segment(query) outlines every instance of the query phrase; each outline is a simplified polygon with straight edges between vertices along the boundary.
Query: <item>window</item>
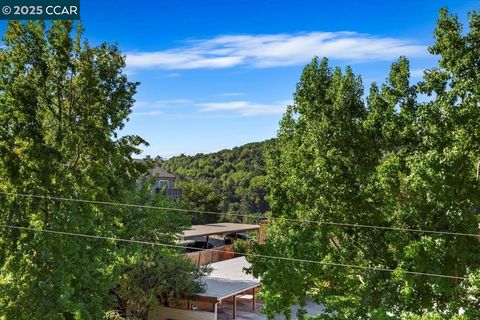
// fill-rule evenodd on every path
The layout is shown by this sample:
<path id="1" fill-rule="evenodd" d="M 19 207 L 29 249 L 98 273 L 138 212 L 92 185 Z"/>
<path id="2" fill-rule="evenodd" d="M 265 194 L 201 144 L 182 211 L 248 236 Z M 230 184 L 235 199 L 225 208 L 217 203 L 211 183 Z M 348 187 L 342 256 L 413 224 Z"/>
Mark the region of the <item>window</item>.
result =
<path id="1" fill-rule="evenodd" d="M 159 180 L 157 186 L 158 184 L 158 188 L 169 188 L 169 181 L 167 180 Z"/>

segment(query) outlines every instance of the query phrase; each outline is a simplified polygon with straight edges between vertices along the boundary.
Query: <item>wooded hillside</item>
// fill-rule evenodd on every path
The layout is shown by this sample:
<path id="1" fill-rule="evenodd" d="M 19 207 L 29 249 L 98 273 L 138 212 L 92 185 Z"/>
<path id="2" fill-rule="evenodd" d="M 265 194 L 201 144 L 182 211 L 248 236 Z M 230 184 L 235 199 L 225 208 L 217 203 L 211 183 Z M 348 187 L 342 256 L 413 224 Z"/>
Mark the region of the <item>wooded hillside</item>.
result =
<path id="1" fill-rule="evenodd" d="M 162 162 L 162 167 L 178 176 L 181 181 L 178 186 L 182 188 L 184 193 L 183 202 L 185 206 L 193 209 L 209 211 L 219 211 L 231 214 L 248 214 L 263 213 L 268 210 L 268 205 L 265 199 L 266 193 L 264 151 L 274 143 L 274 139 L 261 142 L 251 143 L 238 147 L 208 154 L 199 154 L 192 156 L 180 155 Z"/>

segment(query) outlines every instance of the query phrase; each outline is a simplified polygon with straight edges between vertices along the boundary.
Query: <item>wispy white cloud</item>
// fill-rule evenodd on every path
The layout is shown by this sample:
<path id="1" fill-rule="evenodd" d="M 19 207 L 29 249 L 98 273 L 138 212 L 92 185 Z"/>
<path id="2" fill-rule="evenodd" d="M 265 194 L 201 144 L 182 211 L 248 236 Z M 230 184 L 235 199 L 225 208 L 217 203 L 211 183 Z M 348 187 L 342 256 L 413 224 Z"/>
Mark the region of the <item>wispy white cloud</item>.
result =
<path id="1" fill-rule="evenodd" d="M 138 116 L 154 116 L 163 115 L 164 113 L 163 111 L 159 110 L 152 110 L 154 111 L 149 111 L 135 112 L 131 115 Z"/>
<path id="2" fill-rule="evenodd" d="M 230 101 L 226 102 L 215 102 L 201 103 L 195 104 L 200 107 L 200 112 L 232 112 L 239 115 L 244 116 L 251 116 L 268 115 L 281 114 L 285 111 L 286 105 L 291 102 L 283 102 L 275 104 L 265 104 L 257 103 L 246 101 Z"/>
<path id="3" fill-rule="evenodd" d="M 231 93 L 225 93 L 221 95 L 224 96 L 242 96 L 245 94 L 243 93 L 239 93 L 241 92 L 235 93 L 237 92 L 233 92 Z"/>
<path id="4" fill-rule="evenodd" d="M 221 57 L 223 56 L 207 56 L 199 52 L 191 51 L 193 50 L 187 48 L 183 50 L 181 49 L 162 52 L 149 52 L 133 53 L 127 54 L 127 64 L 128 68 L 148 68 L 155 67 L 167 69 L 187 69 L 210 68 L 222 68 L 229 67 L 240 64 L 242 57 L 227 56 Z"/>
<path id="5" fill-rule="evenodd" d="M 169 100 L 158 100 L 152 101 L 140 100 L 135 102 L 133 116 L 151 116 L 166 115 L 166 109 L 175 107 L 184 106 L 193 104 L 193 101 L 189 99 L 173 99 Z"/>
<path id="6" fill-rule="evenodd" d="M 156 108 L 163 108 L 179 106 L 191 104 L 193 103 L 193 101 L 189 99 L 172 99 L 168 100 L 160 100 L 150 101 L 140 100 L 135 102 L 135 107 L 136 109 L 141 108 L 155 109 Z"/>
<path id="7" fill-rule="evenodd" d="M 173 72 L 175 73 L 170 73 L 163 75 L 162 75 L 158 77 L 165 78 L 177 78 L 181 76 L 181 74 L 179 73 Z"/>
<path id="8" fill-rule="evenodd" d="M 160 100 L 155 101 L 155 104 L 158 105 L 166 106 L 179 105 L 183 105 L 192 103 L 192 100 L 183 98 L 179 98 L 181 99 Z"/>
<path id="9" fill-rule="evenodd" d="M 163 51 L 143 52 L 132 52 L 127 54 L 127 67 L 135 69 L 149 68 L 172 69 L 227 68 L 241 65 L 259 68 L 298 65 L 306 63 L 314 56 L 325 57 L 352 62 L 357 62 L 379 60 L 392 60 L 401 55 L 412 57 L 427 56 L 427 47 L 410 41 L 395 38 L 381 37 L 353 32 L 310 32 L 308 33 L 249 35 L 223 35 L 208 39 L 186 41 L 182 46 Z"/>
<path id="10" fill-rule="evenodd" d="M 287 105 L 293 103 L 293 101 L 283 101 L 272 103 L 259 103 L 248 101 L 231 101 L 209 102 L 197 102 L 187 99 L 175 99 L 171 100 L 158 100 L 153 102 L 143 101 L 137 101 L 133 114 L 135 116 L 154 116 L 163 115 L 161 116 L 189 117 L 194 116 L 191 109 L 186 113 L 182 113 L 167 111 L 174 109 L 168 108 L 173 106 L 194 107 L 198 111 L 197 116 L 210 118 L 215 117 L 261 116 L 268 115 L 275 115 L 282 114 L 285 110 Z"/>
<path id="11" fill-rule="evenodd" d="M 141 100 L 137 100 L 136 102 L 135 100 L 134 107 L 135 109 L 142 108 L 146 107 L 148 105 L 148 101 Z"/>
<path id="12" fill-rule="evenodd" d="M 423 69 L 412 69 L 410 72 L 410 76 L 413 78 L 419 78 L 423 77 L 424 73 L 425 70 Z"/>

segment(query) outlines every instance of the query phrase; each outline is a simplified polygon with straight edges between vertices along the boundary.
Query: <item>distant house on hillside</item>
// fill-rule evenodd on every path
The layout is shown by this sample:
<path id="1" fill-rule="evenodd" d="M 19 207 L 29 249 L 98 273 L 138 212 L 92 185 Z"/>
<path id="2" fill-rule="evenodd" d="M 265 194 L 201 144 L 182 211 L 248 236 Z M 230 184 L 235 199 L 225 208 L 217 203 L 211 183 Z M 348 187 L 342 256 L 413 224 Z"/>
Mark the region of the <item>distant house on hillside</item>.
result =
<path id="1" fill-rule="evenodd" d="M 149 170 L 149 175 L 155 177 L 155 181 L 156 181 L 151 190 L 152 194 L 157 194 L 161 192 L 168 198 L 175 200 L 181 198 L 183 193 L 181 188 L 175 188 L 175 183 L 177 180 L 176 176 L 168 172 L 164 169 L 157 165 L 156 165 Z M 145 159 L 135 159 L 135 161 L 140 162 L 144 162 L 151 159 L 148 155 Z"/>
<path id="2" fill-rule="evenodd" d="M 167 198 L 174 199 L 180 199 L 182 196 L 182 189 L 178 188 L 175 188 L 175 183 L 177 179 L 176 176 L 168 172 L 162 168 L 157 165 L 148 172 L 152 175 L 156 177 L 156 182 L 152 189 L 152 193 L 157 193 L 162 192 Z"/>

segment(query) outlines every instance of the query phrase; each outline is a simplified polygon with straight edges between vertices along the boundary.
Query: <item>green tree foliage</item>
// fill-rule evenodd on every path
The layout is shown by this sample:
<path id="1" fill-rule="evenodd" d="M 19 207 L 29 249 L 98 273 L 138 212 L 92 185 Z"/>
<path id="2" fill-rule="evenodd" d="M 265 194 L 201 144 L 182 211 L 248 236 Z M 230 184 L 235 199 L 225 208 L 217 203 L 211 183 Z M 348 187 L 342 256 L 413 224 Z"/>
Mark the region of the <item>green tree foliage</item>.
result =
<path id="1" fill-rule="evenodd" d="M 410 84 L 408 59 L 401 58 L 393 64 L 387 82 L 379 87 L 374 83 L 364 103 L 361 80 L 348 67 L 343 74 L 340 69 L 330 70 L 326 58 L 320 62 L 316 59 L 304 69 L 295 94 L 294 104 L 288 108 L 281 122 L 276 147 L 267 156 L 269 198 L 273 219 L 269 228 L 267 245 L 255 247 L 257 253 L 369 267 L 393 269 L 394 273 L 252 257 L 252 272 L 262 278 L 266 314 L 271 318 L 278 312 L 290 317 L 289 305 L 304 305 L 307 297 L 325 303 L 328 313 L 316 317 L 320 319 L 479 319 L 479 298 L 480 244 L 476 237 L 454 236 L 343 227 L 305 222 L 293 222 L 286 219 L 301 219 L 477 234 L 479 230 L 480 184 L 477 170 L 480 159 L 479 131 L 480 113 L 479 45 L 480 41 L 480 15 L 474 11 L 470 15 L 470 31 L 464 35 L 457 18 L 442 9 L 435 32 L 435 43 L 429 50 L 440 57 L 439 66 L 426 72 L 424 80 L 415 86 Z M 466 277 L 468 280 L 422 276 L 406 274 L 402 270 Z M 419 99 L 420 93 L 428 98 Z"/>
<path id="2" fill-rule="evenodd" d="M 219 211 L 227 213 L 244 214 L 264 213 L 269 209 L 268 204 L 265 199 L 266 192 L 266 186 L 264 158 L 264 151 L 274 144 L 272 139 L 264 142 L 247 144 L 243 146 L 208 154 L 198 154 L 194 156 L 187 156 L 183 155 L 171 158 L 161 163 L 163 167 L 178 176 L 181 181 L 178 186 L 182 188 L 184 196 L 182 202 L 188 208 L 209 211 Z M 219 217 L 205 216 L 203 220 L 208 221 Z"/>
<path id="3" fill-rule="evenodd" d="M 0 191 L 5 192 L 115 202 L 152 203 L 151 197 L 137 188 L 137 179 L 147 169 L 131 161 L 132 155 L 139 152 L 138 146 L 145 142 L 138 136 L 117 137 L 118 130 L 122 128 L 132 108 L 137 83 L 129 82 L 123 71 L 125 59 L 116 46 L 103 44 L 92 48 L 81 36 L 81 27 L 67 20 L 47 24 L 43 22 L 10 22 L 3 39 L 4 46 L 0 50 Z M 2 227 L 0 231 L 0 319 L 100 319 L 117 303 L 111 291 L 118 286 L 121 271 L 130 266 L 128 258 L 136 252 L 138 245 L 44 233 L 14 230 Z M 180 215 L 89 203 L 0 195 L 0 223 L 30 228 L 153 241 L 171 241 L 187 222 Z M 155 199 L 153 203 L 167 200 Z"/>
<path id="4" fill-rule="evenodd" d="M 126 268 L 119 285 L 115 292 L 122 304 L 123 310 L 118 310 L 115 315 L 132 319 L 148 319 L 148 312 L 152 307 L 160 305 L 173 306 L 182 299 L 194 299 L 196 293 L 200 293 L 204 291 L 204 285 L 199 279 L 211 270 L 207 267 L 199 268 L 189 260 L 179 254 L 173 255 L 168 250 L 150 249 L 138 250 L 136 254 L 131 257 L 129 264 L 134 268 Z"/>
<path id="5" fill-rule="evenodd" d="M 181 203 L 185 208 L 205 211 L 216 212 L 220 206 L 221 200 L 220 195 L 216 193 L 212 185 L 204 182 L 198 182 L 194 180 L 184 181 L 177 183 L 177 187 L 182 189 L 182 194 Z M 198 213 L 193 215 L 192 222 L 194 224 L 202 224 L 214 222 L 218 221 L 218 216 L 205 213 Z"/>

